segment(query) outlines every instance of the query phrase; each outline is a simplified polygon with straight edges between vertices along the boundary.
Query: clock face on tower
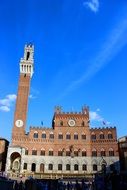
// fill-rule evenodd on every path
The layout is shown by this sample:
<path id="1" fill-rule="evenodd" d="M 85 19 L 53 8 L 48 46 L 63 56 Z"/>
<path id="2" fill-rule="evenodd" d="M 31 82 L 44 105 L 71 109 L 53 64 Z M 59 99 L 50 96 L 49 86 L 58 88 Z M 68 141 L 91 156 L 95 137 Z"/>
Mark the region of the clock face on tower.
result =
<path id="1" fill-rule="evenodd" d="M 20 120 L 16 120 L 15 123 L 15 125 L 18 127 L 22 127 L 23 125 L 23 121 L 19 119 Z"/>
<path id="2" fill-rule="evenodd" d="M 68 122 L 69 126 L 75 126 L 75 120 L 71 119 L 70 118 Z"/>

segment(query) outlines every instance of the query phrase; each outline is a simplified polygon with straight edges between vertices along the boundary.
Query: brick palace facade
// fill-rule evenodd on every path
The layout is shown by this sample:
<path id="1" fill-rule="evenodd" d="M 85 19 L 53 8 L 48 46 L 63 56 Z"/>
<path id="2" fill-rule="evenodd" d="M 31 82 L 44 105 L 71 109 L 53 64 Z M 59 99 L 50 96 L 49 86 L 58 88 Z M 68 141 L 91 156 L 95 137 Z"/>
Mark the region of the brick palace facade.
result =
<path id="1" fill-rule="evenodd" d="M 64 112 L 60 106 L 55 107 L 54 115 L 52 121 L 52 128 L 39 127 L 35 126 L 31 126 L 28 133 L 26 135 L 26 125 L 28 105 L 28 101 L 30 86 L 30 82 L 33 74 L 34 58 L 33 60 L 34 52 L 34 46 L 31 44 L 26 44 L 24 51 L 24 57 L 20 61 L 20 75 L 19 80 L 17 97 L 15 110 L 14 117 L 14 122 L 12 132 L 12 140 L 9 147 L 8 151 L 6 169 L 7 173 L 28 173 L 51 174 L 62 175 L 69 174 L 67 175 L 80 174 L 93 174 L 102 171 L 109 172 L 113 169 L 119 170 L 119 162 L 118 147 L 116 129 L 115 127 L 95 128 L 90 128 L 89 107 L 87 106 L 83 106 L 80 112 Z"/>

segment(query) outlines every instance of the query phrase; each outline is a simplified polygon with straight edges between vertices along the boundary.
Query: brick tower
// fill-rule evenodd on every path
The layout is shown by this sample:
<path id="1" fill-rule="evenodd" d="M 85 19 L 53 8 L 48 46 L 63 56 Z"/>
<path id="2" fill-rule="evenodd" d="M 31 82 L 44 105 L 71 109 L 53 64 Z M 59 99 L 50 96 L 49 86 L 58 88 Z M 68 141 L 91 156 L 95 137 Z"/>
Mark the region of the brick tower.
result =
<path id="1" fill-rule="evenodd" d="M 14 116 L 14 120 L 12 134 L 12 144 L 16 144 L 13 142 L 17 139 L 16 138 L 20 136 L 20 137 L 25 135 L 26 121 L 27 117 L 28 101 L 30 85 L 31 78 L 33 74 L 33 64 L 34 62 L 33 57 L 34 51 L 34 47 L 31 43 L 26 45 L 25 44 L 24 52 L 24 56 L 20 61 L 20 75 L 19 79 L 18 90 L 16 104 Z"/>

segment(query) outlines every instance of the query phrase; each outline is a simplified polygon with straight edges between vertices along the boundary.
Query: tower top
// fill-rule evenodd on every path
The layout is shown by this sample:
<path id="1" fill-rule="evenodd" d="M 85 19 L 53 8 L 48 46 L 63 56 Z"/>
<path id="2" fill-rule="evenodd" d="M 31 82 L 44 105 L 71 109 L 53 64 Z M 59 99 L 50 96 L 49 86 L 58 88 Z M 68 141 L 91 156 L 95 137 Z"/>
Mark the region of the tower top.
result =
<path id="1" fill-rule="evenodd" d="M 34 57 L 34 45 L 32 43 L 28 43 L 25 45 L 24 52 L 24 56 L 25 57 L 21 58 L 20 63 L 20 73 L 25 74 L 27 74 L 31 76 L 32 78 L 33 72 L 33 68 L 34 60 L 33 55 Z"/>

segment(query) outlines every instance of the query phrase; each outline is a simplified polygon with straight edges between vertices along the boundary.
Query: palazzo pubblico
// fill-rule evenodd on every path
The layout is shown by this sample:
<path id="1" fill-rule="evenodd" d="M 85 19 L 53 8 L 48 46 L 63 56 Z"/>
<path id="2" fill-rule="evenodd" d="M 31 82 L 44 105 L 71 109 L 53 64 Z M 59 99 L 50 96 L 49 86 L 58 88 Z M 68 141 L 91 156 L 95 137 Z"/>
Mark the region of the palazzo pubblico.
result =
<path id="1" fill-rule="evenodd" d="M 12 139 L 8 151 L 7 157 L 6 172 L 10 174 L 16 173 L 18 174 L 39 175 L 40 177 L 46 175 L 59 177 L 73 175 L 80 176 L 94 174 L 101 171 L 110 172 L 114 168 L 119 171 L 119 165 L 118 146 L 116 132 L 116 127 L 94 128 L 90 128 L 89 107 L 87 106 L 83 106 L 80 112 L 64 112 L 58 105 L 55 109 L 52 121 L 52 127 L 50 128 L 34 126 L 31 126 L 28 133 L 26 133 L 26 125 L 28 106 L 28 100 L 30 88 L 30 83 L 33 75 L 34 57 L 34 48 L 33 44 L 26 44 L 24 50 L 24 57 L 20 61 L 20 71 L 16 104 L 15 109 L 13 126 L 12 131 Z"/>

